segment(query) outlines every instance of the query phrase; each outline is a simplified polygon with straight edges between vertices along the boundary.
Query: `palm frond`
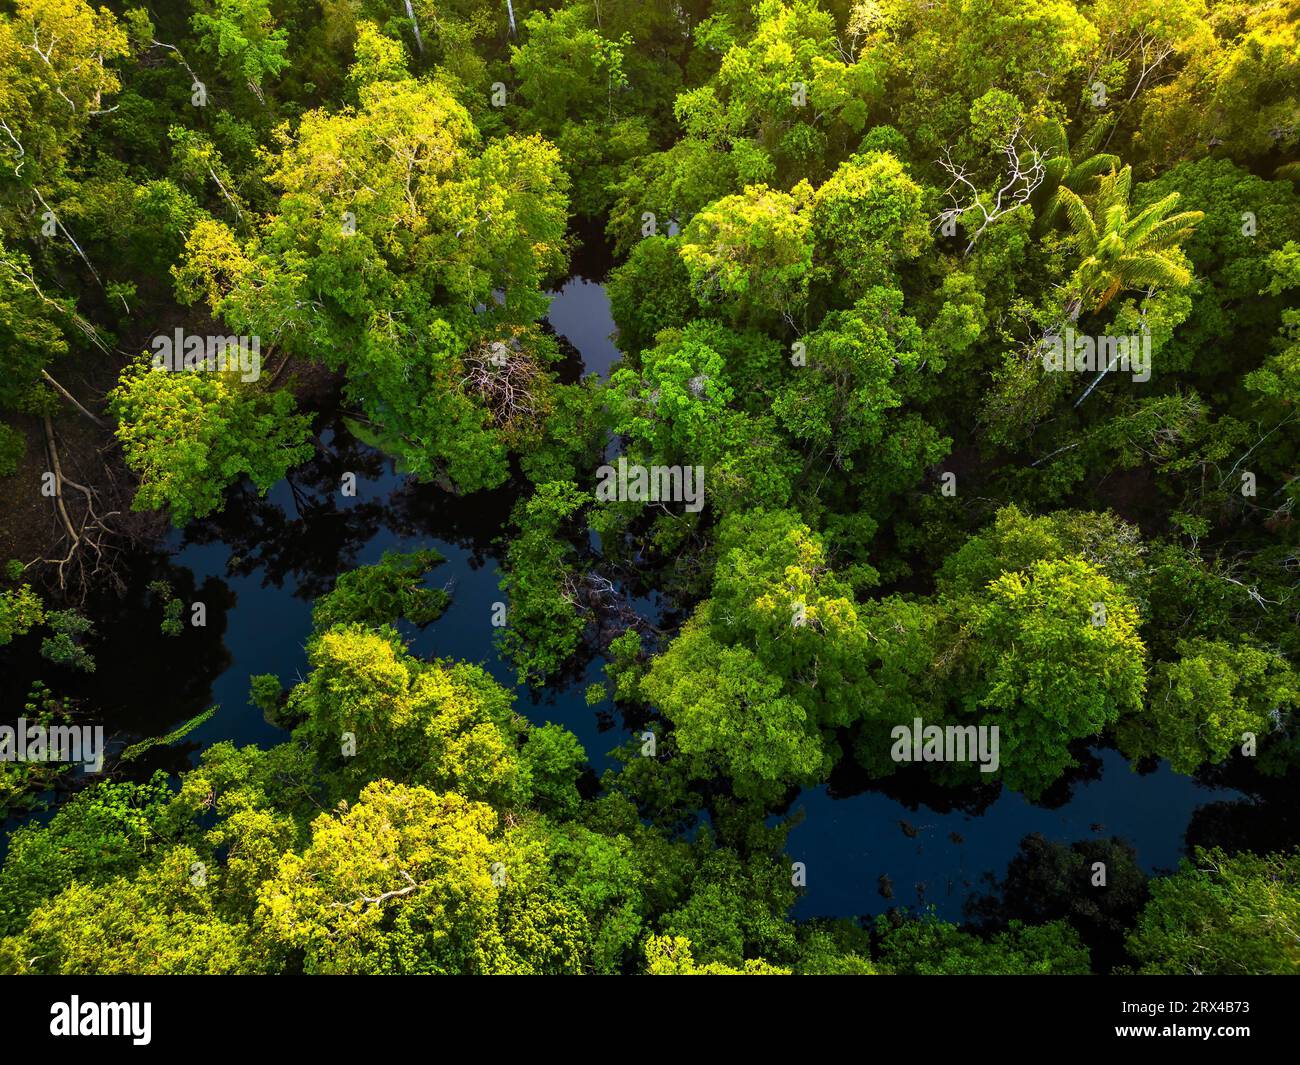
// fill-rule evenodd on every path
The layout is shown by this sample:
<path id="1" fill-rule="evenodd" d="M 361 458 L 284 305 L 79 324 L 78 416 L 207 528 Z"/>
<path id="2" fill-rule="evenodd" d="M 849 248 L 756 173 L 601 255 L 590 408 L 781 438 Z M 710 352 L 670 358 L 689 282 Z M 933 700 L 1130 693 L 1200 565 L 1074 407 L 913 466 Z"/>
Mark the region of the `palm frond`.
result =
<path id="1" fill-rule="evenodd" d="M 1120 169 L 1120 158 L 1116 155 L 1104 153 L 1092 156 L 1083 160 L 1071 168 L 1065 183 L 1076 191 L 1082 191 L 1088 184 L 1109 173 Z"/>
<path id="2" fill-rule="evenodd" d="M 1145 232 L 1134 240 L 1134 244 L 1144 251 L 1164 251 L 1177 245 L 1194 231 L 1195 227 L 1204 217 L 1204 212 L 1196 211 L 1187 211 L 1158 221 L 1146 228 Z"/>
<path id="3" fill-rule="evenodd" d="M 1074 147 L 1073 157 L 1083 160 L 1095 154 L 1106 136 L 1117 120 L 1114 112 L 1104 113 L 1094 125 L 1082 136 Z"/>
<path id="4" fill-rule="evenodd" d="M 1030 198 L 1030 204 L 1039 216 L 1038 223 L 1040 231 L 1045 230 L 1052 224 L 1052 220 L 1045 217 L 1045 211 L 1052 210 L 1055 215 L 1054 203 L 1056 199 L 1056 193 L 1069 169 L 1069 159 L 1063 156 L 1057 156 L 1044 161 L 1044 176 Z"/>
<path id="5" fill-rule="evenodd" d="M 1062 200 L 1060 194 L 1060 188 L 1056 188 L 1043 205 L 1038 220 L 1037 225 L 1040 232 L 1044 232 L 1051 228 L 1061 219 L 1063 211 Z"/>
<path id="6" fill-rule="evenodd" d="M 1163 254 L 1154 252 L 1143 252 L 1123 257 L 1118 264 L 1117 272 L 1121 277 L 1125 288 L 1181 288 L 1191 283 L 1192 275 L 1189 269 Z"/>
<path id="7" fill-rule="evenodd" d="M 1174 192 L 1144 209 L 1129 221 L 1124 235 L 1127 243 L 1137 245 L 1148 230 L 1168 215 L 1180 198 L 1180 193 Z"/>
<path id="8" fill-rule="evenodd" d="M 1098 238 L 1097 228 L 1087 206 L 1073 190 L 1063 186 L 1057 190 L 1056 198 L 1059 202 L 1059 210 L 1063 211 L 1071 230 L 1079 239 L 1082 250 L 1088 256 L 1096 246 Z"/>
<path id="9" fill-rule="evenodd" d="M 1066 132 L 1061 122 L 1057 120 L 1045 120 L 1034 127 L 1029 135 L 1029 140 L 1044 158 L 1063 157 L 1069 159 L 1069 146 Z"/>
<path id="10" fill-rule="evenodd" d="M 1102 178 L 1099 186 L 1098 201 L 1099 208 L 1103 207 L 1108 208 L 1123 203 L 1126 212 L 1131 193 L 1132 181 L 1132 171 L 1130 166 L 1125 166 L 1120 170 Z"/>

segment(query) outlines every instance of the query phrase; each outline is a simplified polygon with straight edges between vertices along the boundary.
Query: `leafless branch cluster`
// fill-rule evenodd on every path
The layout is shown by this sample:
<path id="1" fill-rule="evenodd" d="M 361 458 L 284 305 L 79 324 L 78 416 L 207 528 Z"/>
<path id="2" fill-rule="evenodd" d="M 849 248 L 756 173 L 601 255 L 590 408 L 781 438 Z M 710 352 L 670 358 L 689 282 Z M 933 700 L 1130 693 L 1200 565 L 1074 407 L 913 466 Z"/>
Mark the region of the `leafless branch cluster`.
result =
<path id="1" fill-rule="evenodd" d="M 54 567 L 59 589 L 63 592 L 76 592 L 83 596 L 95 584 L 101 585 L 107 580 L 121 586 L 121 581 L 114 569 L 114 557 L 120 549 L 112 543 L 119 534 L 106 522 L 121 512 L 115 510 L 99 513 L 99 492 L 74 480 L 65 475 L 50 416 L 43 417 L 46 451 L 54 481 L 52 502 L 60 532 L 55 544 L 56 549 L 67 548 L 62 556 L 38 560 Z M 74 489 L 80 504 L 69 507 L 64 488 Z"/>
<path id="2" fill-rule="evenodd" d="M 1136 60 L 1138 76 L 1124 102 L 1125 107 L 1134 100 L 1143 87 L 1152 79 L 1156 71 L 1176 50 L 1173 41 L 1148 32 L 1144 28 L 1136 30 L 1130 38 L 1114 30 L 1110 31 L 1084 84 L 1093 84 L 1102 68 L 1112 68 L 1119 62 L 1131 64 Z M 1173 70 L 1161 77 L 1172 76 Z"/>
<path id="3" fill-rule="evenodd" d="M 471 349 L 463 360 L 465 373 L 461 380 L 462 386 L 480 397 L 489 411 L 494 427 L 508 431 L 518 430 L 541 415 L 539 392 L 542 381 L 541 371 L 527 355 L 510 344 L 497 341 L 483 343 Z"/>
<path id="4" fill-rule="evenodd" d="M 946 223 L 962 220 L 969 214 L 976 214 L 981 221 L 972 234 L 963 254 L 968 256 L 981 235 L 993 222 L 1025 205 L 1044 179 L 1046 171 L 1045 162 L 1038 150 L 1029 144 L 1023 144 L 1026 159 L 1022 159 L 1021 129 L 1017 126 L 1002 149 L 1007 161 L 1006 172 L 991 200 L 986 198 L 971 179 L 964 167 L 952 160 L 951 149 L 945 148 L 938 163 L 953 178 L 945 193 L 953 204 L 942 212 L 935 221 L 941 227 Z"/>
<path id="5" fill-rule="evenodd" d="M 600 633 L 599 643 L 603 644 L 630 627 L 645 633 L 662 634 L 660 630 L 636 612 L 614 582 L 604 575 L 591 571 L 579 572 L 569 571 L 564 574 L 562 582 L 563 596 L 581 612 L 592 617 Z"/>

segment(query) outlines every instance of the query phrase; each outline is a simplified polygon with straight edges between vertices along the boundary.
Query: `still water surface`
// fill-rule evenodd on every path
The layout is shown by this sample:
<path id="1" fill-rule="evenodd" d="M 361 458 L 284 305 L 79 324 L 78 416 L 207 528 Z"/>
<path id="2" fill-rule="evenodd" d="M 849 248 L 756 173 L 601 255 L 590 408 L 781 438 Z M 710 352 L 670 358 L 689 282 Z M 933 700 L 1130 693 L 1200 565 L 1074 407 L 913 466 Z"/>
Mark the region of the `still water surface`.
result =
<path id="1" fill-rule="evenodd" d="M 275 672 L 287 688 L 303 674 L 313 598 L 327 590 L 340 570 L 378 561 L 384 551 L 434 547 L 447 558 L 428 581 L 452 592 L 451 605 L 440 619 L 423 630 L 404 629 L 416 654 L 476 661 L 517 694 L 517 707 L 532 720 L 560 723 L 578 735 L 597 774 L 615 764 L 607 753 L 630 737 L 613 705 L 587 706 L 584 689 L 603 678 L 600 658 L 584 662 L 543 694 L 516 687 L 513 669 L 496 652 L 491 604 L 503 599 L 499 584 L 500 534 L 512 501 L 507 490 L 460 500 L 431 486 L 417 486 L 395 471 L 391 460 L 353 439 L 337 417 L 322 434 L 320 456 L 262 498 L 237 490 L 223 515 L 172 534 L 163 559 L 142 560 L 138 589 L 163 571 L 183 599 L 208 603 L 208 627 L 172 639 L 158 635 L 160 604 L 139 593 L 101 623 L 100 667 L 94 678 L 68 680 L 120 731 L 120 740 L 161 733 L 216 702 L 222 708 L 181 746 L 156 753 L 165 768 L 176 769 L 219 739 L 270 746 L 287 737 L 247 702 L 250 675 Z M 819 786 L 802 792 L 782 816 L 794 816 L 788 853 L 807 866 L 808 886 L 793 911 L 796 917 L 873 914 L 897 905 L 932 905 L 944 917 L 960 920 L 966 900 L 987 890 L 986 878 L 1003 876 L 1022 839 L 1033 832 L 1063 843 L 1114 836 L 1130 843 L 1147 873 L 1174 867 L 1185 850 L 1185 833 L 1198 808 L 1246 801 L 1237 790 L 1205 787 L 1163 765 L 1139 775 L 1113 750 L 1099 749 L 1071 785 L 1040 806 L 1006 790 L 992 800 L 952 809 L 953 796 L 927 791 L 885 794 L 862 781 Z M 574 275 L 558 291 L 550 309 L 549 324 L 575 348 L 584 370 L 606 377 L 618 356 L 605 288 L 600 281 Z M 342 472 L 358 473 L 358 495 L 344 499 L 336 489 Z M 27 677 L 5 684 L 5 706 L 12 706 Z M 662 603 L 637 601 L 646 616 L 657 615 Z M 40 676 L 42 667 L 33 660 L 17 671 Z M 891 882 L 892 898 L 881 895 L 881 876 Z"/>

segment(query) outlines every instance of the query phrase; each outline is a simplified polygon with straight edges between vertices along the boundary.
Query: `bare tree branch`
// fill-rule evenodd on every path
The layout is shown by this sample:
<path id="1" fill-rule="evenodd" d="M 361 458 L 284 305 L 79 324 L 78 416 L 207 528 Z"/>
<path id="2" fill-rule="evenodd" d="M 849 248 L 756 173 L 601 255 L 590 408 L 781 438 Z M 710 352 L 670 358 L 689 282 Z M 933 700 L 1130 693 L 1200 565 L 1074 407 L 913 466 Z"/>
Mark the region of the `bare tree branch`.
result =
<path id="1" fill-rule="evenodd" d="M 1038 150 L 1027 144 L 1027 160 L 1021 160 L 1020 129 L 1018 124 L 1002 149 L 1007 161 L 1007 173 L 989 202 L 976 186 L 964 168 L 951 159 L 951 149 L 945 148 L 938 163 L 953 178 L 945 193 L 953 203 L 936 218 L 937 225 L 963 220 L 968 214 L 977 213 L 981 221 L 964 249 L 963 256 L 969 255 L 979 238 L 992 223 L 1025 205 L 1045 178 L 1046 171 L 1045 162 Z"/>

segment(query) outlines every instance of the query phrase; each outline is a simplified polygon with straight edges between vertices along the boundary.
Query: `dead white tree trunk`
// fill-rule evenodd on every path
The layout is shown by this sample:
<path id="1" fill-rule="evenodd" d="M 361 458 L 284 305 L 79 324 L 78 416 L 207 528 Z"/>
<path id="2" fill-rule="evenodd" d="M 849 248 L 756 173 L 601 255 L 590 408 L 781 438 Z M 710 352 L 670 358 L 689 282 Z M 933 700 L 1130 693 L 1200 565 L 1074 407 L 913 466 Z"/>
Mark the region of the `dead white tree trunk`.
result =
<path id="1" fill-rule="evenodd" d="M 418 50 L 423 56 L 424 50 L 420 28 L 414 12 L 411 0 L 405 0 L 405 6 L 406 12 L 412 24 L 414 34 Z"/>
<path id="2" fill-rule="evenodd" d="M 98 427 L 102 429 L 108 429 L 107 425 L 78 401 L 73 395 L 49 374 L 43 367 L 41 373 L 46 382 L 56 389 L 63 397 L 71 403 L 87 418 Z"/>
<path id="3" fill-rule="evenodd" d="M 59 217 L 49 206 L 38 189 L 33 186 L 33 191 L 46 212 L 66 238 L 70 242 L 97 282 L 102 288 L 102 281 L 98 273 L 80 246 L 68 231 Z"/>

